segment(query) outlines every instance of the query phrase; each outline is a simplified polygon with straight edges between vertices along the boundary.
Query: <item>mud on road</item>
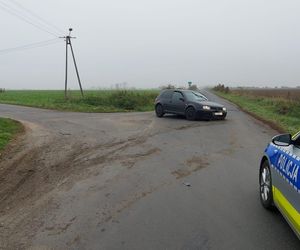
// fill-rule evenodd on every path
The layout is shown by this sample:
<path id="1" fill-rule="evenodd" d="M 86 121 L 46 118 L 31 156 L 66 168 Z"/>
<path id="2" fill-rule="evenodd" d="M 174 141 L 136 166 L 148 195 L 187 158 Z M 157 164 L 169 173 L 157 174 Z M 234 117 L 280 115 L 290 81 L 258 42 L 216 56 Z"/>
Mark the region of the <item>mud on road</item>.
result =
<path id="1" fill-rule="evenodd" d="M 262 234 L 275 233 L 277 241 L 283 237 L 290 240 L 290 246 L 297 244 L 295 237 L 280 216 L 266 215 L 259 205 L 256 195 L 257 187 L 257 173 L 259 158 L 266 143 L 275 132 L 252 118 L 239 111 L 236 107 L 226 103 L 229 108 L 229 116 L 227 120 L 206 122 L 199 121 L 191 122 L 179 117 L 169 116 L 159 119 L 152 113 L 89 114 L 85 113 L 67 113 L 6 105 L 0 105 L 0 115 L 23 121 L 27 131 L 0 160 L 0 249 L 52 248 L 57 249 L 188 249 L 201 248 L 226 249 L 226 247 L 250 244 L 257 247 L 263 238 L 255 227 L 260 224 Z M 182 183 L 188 180 L 192 185 L 189 190 Z M 264 242 L 264 247 L 271 247 L 273 243 Z M 215 220 L 215 216 L 224 218 L 222 222 Z M 247 231 L 240 230 L 245 225 L 252 234 Z M 239 193 L 233 187 L 239 187 Z"/>

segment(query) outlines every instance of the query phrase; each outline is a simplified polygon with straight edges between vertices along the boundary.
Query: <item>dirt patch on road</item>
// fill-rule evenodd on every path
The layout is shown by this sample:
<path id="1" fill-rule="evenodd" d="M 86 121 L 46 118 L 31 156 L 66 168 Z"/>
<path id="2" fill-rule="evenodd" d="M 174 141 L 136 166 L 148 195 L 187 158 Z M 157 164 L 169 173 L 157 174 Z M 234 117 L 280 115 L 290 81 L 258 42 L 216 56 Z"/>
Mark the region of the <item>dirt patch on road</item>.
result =
<path id="1" fill-rule="evenodd" d="M 123 165 L 128 167 L 128 169 L 132 168 L 136 163 L 138 161 L 143 159 L 148 156 L 150 156 L 154 154 L 159 153 L 161 150 L 158 148 L 152 148 L 144 152 L 143 152 L 135 154 L 127 155 L 121 157 L 120 156 L 118 160 L 120 160 L 122 164 Z"/>
<path id="2" fill-rule="evenodd" d="M 24 249 L 30 244 L 31 239 L 42 225 L 43 221 L 43 215 L 53 209 L 57 206 L 53 200 L 57 192 L 70 189 L 76 182 L 100 172 L 106 165 L 115 162 L 120 163 L 125 169 L 132 168 L 139 161 L 147 157 L 160 152 L 159 148 L 143 145 L 148 139 L 151 134 L 148 128 L 133 136 L 123 140 L 116 140 L 112 138 L 96 145 L 88 144 L 92 138 L 86 138 L 70 136 L 63 136 L 56 131 L 52 131 L 36 125 L 27 123 L 26 129 L 27 134 L 23 136 L 22 140 L 11 147 L 7 154 L 1 158 L 0 169 L 0 249 Z"/>
<path id="3" fill-rule="evenodd" d="M 186 163 L 184 167 L 176 170 L 172 172 L 172 176 L 173 175 L 178 179 L 188 176 L 193 173 L 206 167 L 210 165 L 209 164 L 207 157 L 200 157 L 194 156 L 194 157 L 186 161 Z"/>
<path id="4" fill-rule="evenodd" d="M 1 157 L 0 168 L 0 249 L 24 249 L 30 243 L 30 239 L 42 224 L 42 217 L 44 213 L 56 206 L 56 204 L 52 204 L 53 198 L 53 190 L 59 190 L 66 180 L 77 174 L 83 176 L 82 171 L 87 175 L 89 171 L 84 171 L 88 166 L 87 164 L 83 165 L 76 164 L 76 157 L 83 153 L 83 143 L 70 138 L 63 137 L 44 128 L 35 124 L 25 123 L 26 131 L 19 140 L 14 142 Z"/>

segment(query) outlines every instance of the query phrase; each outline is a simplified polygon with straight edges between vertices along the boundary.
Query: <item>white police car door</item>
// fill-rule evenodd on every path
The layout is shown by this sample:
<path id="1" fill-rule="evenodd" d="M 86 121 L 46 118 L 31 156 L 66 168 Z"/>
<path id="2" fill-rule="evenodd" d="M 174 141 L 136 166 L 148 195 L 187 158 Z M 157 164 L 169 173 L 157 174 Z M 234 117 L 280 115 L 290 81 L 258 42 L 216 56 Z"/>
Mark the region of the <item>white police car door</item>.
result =
<path id="1" fill-rule="evenodd" d="M 277 161 L 273 163 L 275 168 L 274 174 L 272 177 L 273 184 L 276 188 L 275 201 L 284 214 L 288 214 L 291 213 L 291 210 L 287 209 L 286 201 L 288 201 L 297 212 L 300 213 L 300 136 L 294 141 L 294 145 L 277 147 L 278 151 Z"/>

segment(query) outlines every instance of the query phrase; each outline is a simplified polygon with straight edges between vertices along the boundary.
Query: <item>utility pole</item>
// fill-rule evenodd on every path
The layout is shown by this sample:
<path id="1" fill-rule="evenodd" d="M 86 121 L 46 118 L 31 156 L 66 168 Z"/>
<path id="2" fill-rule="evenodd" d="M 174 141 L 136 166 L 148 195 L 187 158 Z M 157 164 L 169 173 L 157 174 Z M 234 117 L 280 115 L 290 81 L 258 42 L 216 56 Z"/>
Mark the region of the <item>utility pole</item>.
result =
<path id="1" fill-rule="evenodd" d="M 80 78 L 78 69 L 74 53 L 71 41 L 71 39 L 75 39 L 77 37 L 73 37 L 72 38 L 71 33 L 73 29 L 71 28 L 69 28 L 69 35 L 62 37 L 59 38 L 64 38 L 66 42 L 66 54 L 65 71 L 65 99 L 67 99 L 67 92 L 68 74 L 68 47 L 70 47 L 72 55 L 73 61 L 75 68 L 79 85 L 82 97 L 84 97 L 83 91 Z"/>

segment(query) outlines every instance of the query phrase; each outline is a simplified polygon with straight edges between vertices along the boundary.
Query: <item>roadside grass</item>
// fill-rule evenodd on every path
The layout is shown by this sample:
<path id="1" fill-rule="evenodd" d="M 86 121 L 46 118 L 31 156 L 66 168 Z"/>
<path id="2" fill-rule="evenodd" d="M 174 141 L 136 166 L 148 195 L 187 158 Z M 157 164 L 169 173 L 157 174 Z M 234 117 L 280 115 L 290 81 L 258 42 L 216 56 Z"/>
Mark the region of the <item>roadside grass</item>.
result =
<path id="1" fill-rule="evenodd" d="M 22 128 L 22 125 L 18 122 L 10 119 L 4 118 L 0 118 L 0 151 L 4 149 L 5 147 L 10 141 L 17 133 L 21 132 Z"/>
<path id="2" fill-rule="evenodd" d="M 261 97 L 247 94 L 230 92 L 226 93 L 218 91 L 214 91 L 214 93 L 236 104 L 244 110 L 264 121 L 283 132 L 283 131 L 288 132 L 294 134 L 300 130 L 300 101 L 289 100 L 279 97 Z"/>
<path id="3" fill-rule="evenodd" d="M 0 103 L 19 105 L 34 107 L 67 111 L 90 112 L 118 112 L 141 111 L 152 111 L 154 108 L 154 101 L 160 90 L 106 90 L 84 91 L 85 97 L 81 99 L 80 91 L 69 91 L 67 100 L 64 99 L 64 92 L 60 90 L 33 90 L 27 91 L 23 90 L 11 90 L 0 94 Z"/>

